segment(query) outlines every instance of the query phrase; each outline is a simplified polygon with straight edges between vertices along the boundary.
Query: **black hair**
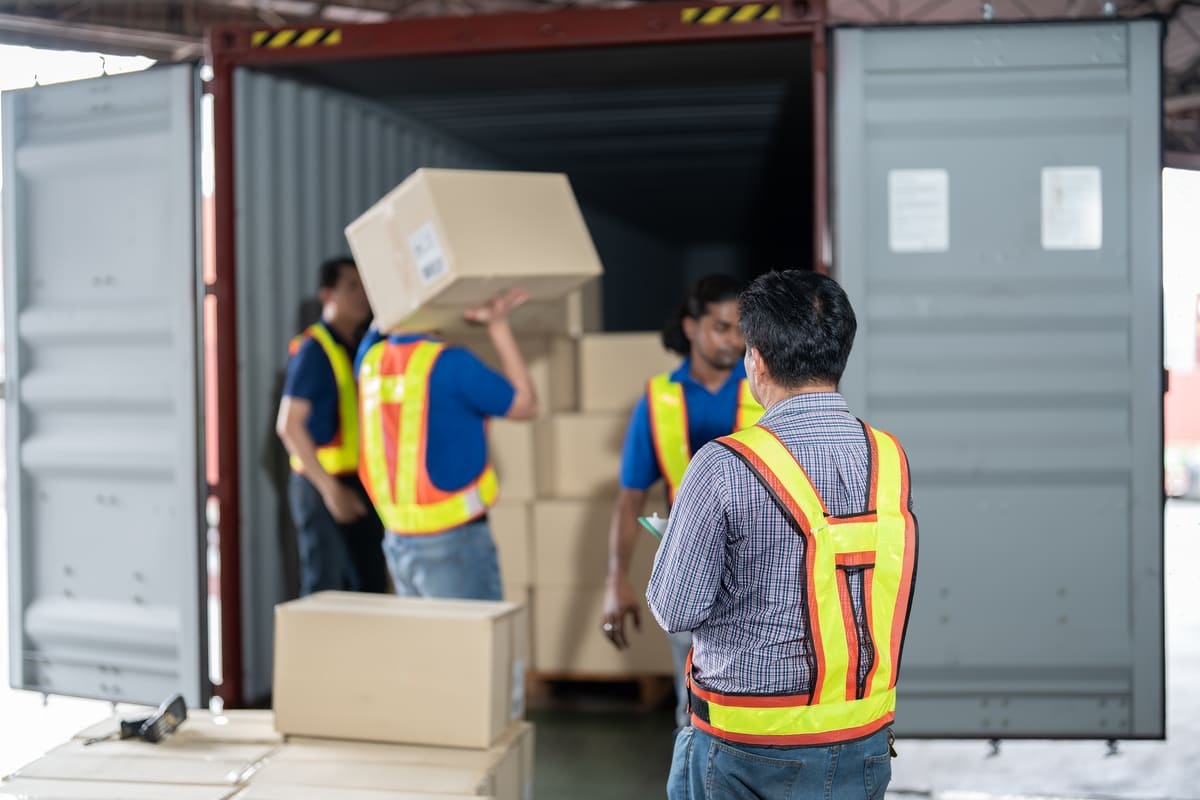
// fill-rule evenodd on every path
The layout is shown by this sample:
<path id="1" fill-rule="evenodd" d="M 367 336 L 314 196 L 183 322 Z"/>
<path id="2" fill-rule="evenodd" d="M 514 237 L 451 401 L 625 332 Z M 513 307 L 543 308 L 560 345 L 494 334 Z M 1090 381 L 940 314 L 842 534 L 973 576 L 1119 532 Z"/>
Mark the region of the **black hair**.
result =
<path id="1" fill-rule="evenodd" d="M 664 327 L 661 337 L 663 345 L 666 349 L 683 357 L 690 355 L 691 347 L 684 330 L 684 322 L 686 318 L 699 319 L 709 312 L 709 305 L 738 299 L 741 285 L 738 280 L 726 274 L 714 273 L 702 277 L 692 284 L 680 307 Z"/>
<path id="2" fill-rule="evenodd" d="M 754 280 L 741 295 L 739 304 L 740 322 L 747 348 L 757 350 L 775 382 L 788 390 L 807 385 L 840 381 L 852 348 L 857 326 L 855 314 L 847 296 L 839 284 L 829 277 L 811 271 L 790 270 L 766 273 Z"/>
<path id="3" fill-rule="evenodd" d="M 341 276 L 342 268 L 346 266 L 357 268 L 354 260 L 348 256 L 335 256 L 322 262 L 319 269 L 319 289 L 331 289 L 335 288 Z"/>

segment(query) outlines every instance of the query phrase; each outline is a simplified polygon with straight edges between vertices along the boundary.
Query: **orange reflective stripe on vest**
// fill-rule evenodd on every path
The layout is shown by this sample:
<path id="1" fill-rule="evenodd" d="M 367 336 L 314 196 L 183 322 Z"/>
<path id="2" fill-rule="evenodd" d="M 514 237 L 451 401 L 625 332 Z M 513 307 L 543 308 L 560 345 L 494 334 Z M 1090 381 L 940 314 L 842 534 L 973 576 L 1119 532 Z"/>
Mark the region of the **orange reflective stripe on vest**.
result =
<path id="1" fill-rule="evenodd" d="M 304 334 L 293 338 L 289 344 L 289 356 L 295 356 L 306 339 L 311 338 L 317 342 L 328 359 L 334 374 L 337 397 L 338 420 L 335 436 L 329 443 L 317 447 L 317 458 L 323 469 L 331 475 L 351 474 L 359 469 L 359 429 L 357 387 L 354 377 L 353 367 L 349 355 L 324 326 L 317 324 L 309 327 Z M 302 472 L 302 462 L 295 456 L 291 456 L 290 463 L 294 471 Z"/>
<path id="2" fill-rule="evenodd" d="M 915 576 L 917 538 L 915 520 L 909 510 L 909 471 L 903 450 L 892 436 L 864 425 L 871 451 L 871 478 L 867 512 L 842 518 L 832 517 L 801 465 L 773 433 L 758 425 L 718 440 L 749 466 L 805 540 L 805 584 L 808 633 L 816 669 L 812 694 L 784 696 L 727 695 L 708 691 L 688 674 L 693 699 L 693 721 L 699 727 L 722 738 L 748 744 L 805 745 L 847 741 L 874 733 L 892 721 L 895 707 L 895 687 Z M 862 600 L 866 624 L 861 632 L 855 621 L 848 576 L 851 570 L 862 574 Z M 869 638 L 875 656 L 863 680 L 859 681 L 859 633 Z"/>
<path id="3" fill-rule="evenodd" d="M 649 409 L 651 434 L 660 471 L 668 489 L 669 499 L 672 503 L 693 455 L 690 444 L 687 409 L 683 385 L 673 380 L 668 372 L 651 378 L 647 387 L 647 404 Z M 732 431 L 740 430 L 756 423 L 764 411 L 751 395 L 748 380 L 741 379 L 738 389 L 737 405 Z"/>
<path id="4" fill-rule="evenodd" d="M 360 369 L 359 390 L 361 413 L 363 458 L 360 467 L 360 476 L 385 527 L 396 533 L 408 535 L 433 534 L 457 527 L 481 516 L 498 499 L 498 483 L 494 470 L 488 465 L 477 479 L 460 491 L 446 492 L 434 486 L 428 474 L 427 466 L 429 385 L 434 366 L 444 347 L 441 343 L 426 340 L 398 346 L 385 340 L 368 349 Z"/>

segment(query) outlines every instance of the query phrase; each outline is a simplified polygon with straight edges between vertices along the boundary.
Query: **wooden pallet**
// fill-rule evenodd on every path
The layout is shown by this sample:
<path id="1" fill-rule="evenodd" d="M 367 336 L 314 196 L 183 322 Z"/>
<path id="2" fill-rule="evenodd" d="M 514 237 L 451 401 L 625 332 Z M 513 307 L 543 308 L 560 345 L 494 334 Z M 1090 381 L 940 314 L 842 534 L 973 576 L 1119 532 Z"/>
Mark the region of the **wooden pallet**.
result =
<path id="1" fill-rule="evenodd" d="M 674 681 L 670 675 L 623 675 L 553 672 L 529 672 L 526 677 L 526 696 L 528 708 L 534 709 L 620 710 L 651 711 L 674 706 Z"/>

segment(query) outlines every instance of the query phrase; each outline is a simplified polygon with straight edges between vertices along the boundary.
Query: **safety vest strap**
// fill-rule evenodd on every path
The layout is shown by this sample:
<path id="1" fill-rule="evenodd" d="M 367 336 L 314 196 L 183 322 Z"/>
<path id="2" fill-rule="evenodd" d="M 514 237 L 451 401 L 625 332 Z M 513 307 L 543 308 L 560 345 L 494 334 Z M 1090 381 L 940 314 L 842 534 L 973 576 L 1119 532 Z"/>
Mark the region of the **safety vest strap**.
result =
<path id="1" fill-rule="evenodd" d="M 429 389 L 434 366 L 445 346 L 439 342 L 423 341 L 399 348 L 382 340 L 367 351 L 360 369 L 362 416 L 364 426 L 362 474 L 364 484 L 385 527 L 400 535 L 421 535 L 437 533 L 456 527 L 479 517 L 498 500 L 498 479 L 490 465 L 468 486 L 453 492 L 442 492 L 433 487 L 426 467 Z M 400 406 L 394 419 L 384 413 L 387 406 Z M 389 459 L 387 442 L 394 442 L 393 457 Z"/>
<path id="2" fill-rule="evenodd" d="M 891 721 L 894 711 L 896 678 L 915 574 L 916 527 L 908 506 L 908 469 L 904 454 L 895 438 L 864 425 L 871 452 L 869 507 L 861 514 L 839 518 L 829 516 L 826 505 L 795 457 L 772 432 L 758 425 L 718 440 L 750 468 L 803 538 L 805 545 L 805 614 L 815 671 L 810 695 L 769 696 L 716 694 L 694 682 L 688 669 L 694 720 L 698 726 L 732 741 L 757 744 L 803 745 L 843 741 L 871 734 Z M 860 632 L 850 586 L 850 573 L 861 583 L 861 609 L 866 621 Z M 859 664 L 861 635 L 869 637 L 874 660 L 868 665 Z"/>
<path id="3" fill-rule="evenodd" d="M 647 397 L 650 419 L 651 434 L 660 471 L 667 486 L 669 499 L 673 502 L 692 456 L 688 433 L 688 419 L 683 384 L 671 380 L 669 372 L 652 377 L 647 386 Z"/>
<path id="4" fill-rule="evenodd" d="M 293 338 L 289 346 L 289 356 L 294 357 L 307 339 L 313 338 L 322 349 L 330 364 L 334 374 L 337 397 L 337 427 L 334 437 L 329 443 L 317 447 L 317 458 L 323 469 L 331 475 L 353 474 L 358 468 L 360 439 L 357 388 L 351 361 L 348 354 L 323 325 L 314 324 L 299 336 Z M 290 466 L 297 472 L 303 472 L 302 460 L 293 455 L 290 459 Z"/>
<path id="5" fill-rule="evenodd" d="M 753 397 L 748 379 L 743 378 L 739 383 L 736 415 L 734 432 L 742 430 L 756 424 L 765 411 Z"/>

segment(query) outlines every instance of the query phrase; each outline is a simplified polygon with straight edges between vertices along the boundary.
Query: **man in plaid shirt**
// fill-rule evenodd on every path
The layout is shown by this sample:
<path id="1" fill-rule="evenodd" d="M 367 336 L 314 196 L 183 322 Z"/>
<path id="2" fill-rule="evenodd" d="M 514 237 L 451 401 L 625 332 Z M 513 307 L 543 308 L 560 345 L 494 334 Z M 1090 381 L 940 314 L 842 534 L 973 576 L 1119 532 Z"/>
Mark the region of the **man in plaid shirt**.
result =
<path id="1" fill-rule="evenodd" d="M 710 798 L 836 798 L 842 800 L 882 798 L 890 778 L 891 730 L 895 678 L 915 573 L 916 527 L 911 511 L 906 457 L 893 438 L 856 420 L 837 388 L 853 343 L 857 320 L 843 289 L 830 278 L 805 270 L 760 275 L 740 296 L 740 317 L 747 347 L 746 368 L 755 398 L 767 410 L 747 441 L 775 454 L 764 461 L 729 437 L 703 446 L 688 467 L 646 592 L 650 609 L 666 632 L 692 631 L 695 640 L 690 677 L 692 725 L 679 732 L 667 791 L 671 800 Z M 832 554 L 836 535 L 856 544 Z M 785 498 L 806 497 L 810 513 Z M 792 472 L 772 472 L 769 463 L 784 464 Z"/>

